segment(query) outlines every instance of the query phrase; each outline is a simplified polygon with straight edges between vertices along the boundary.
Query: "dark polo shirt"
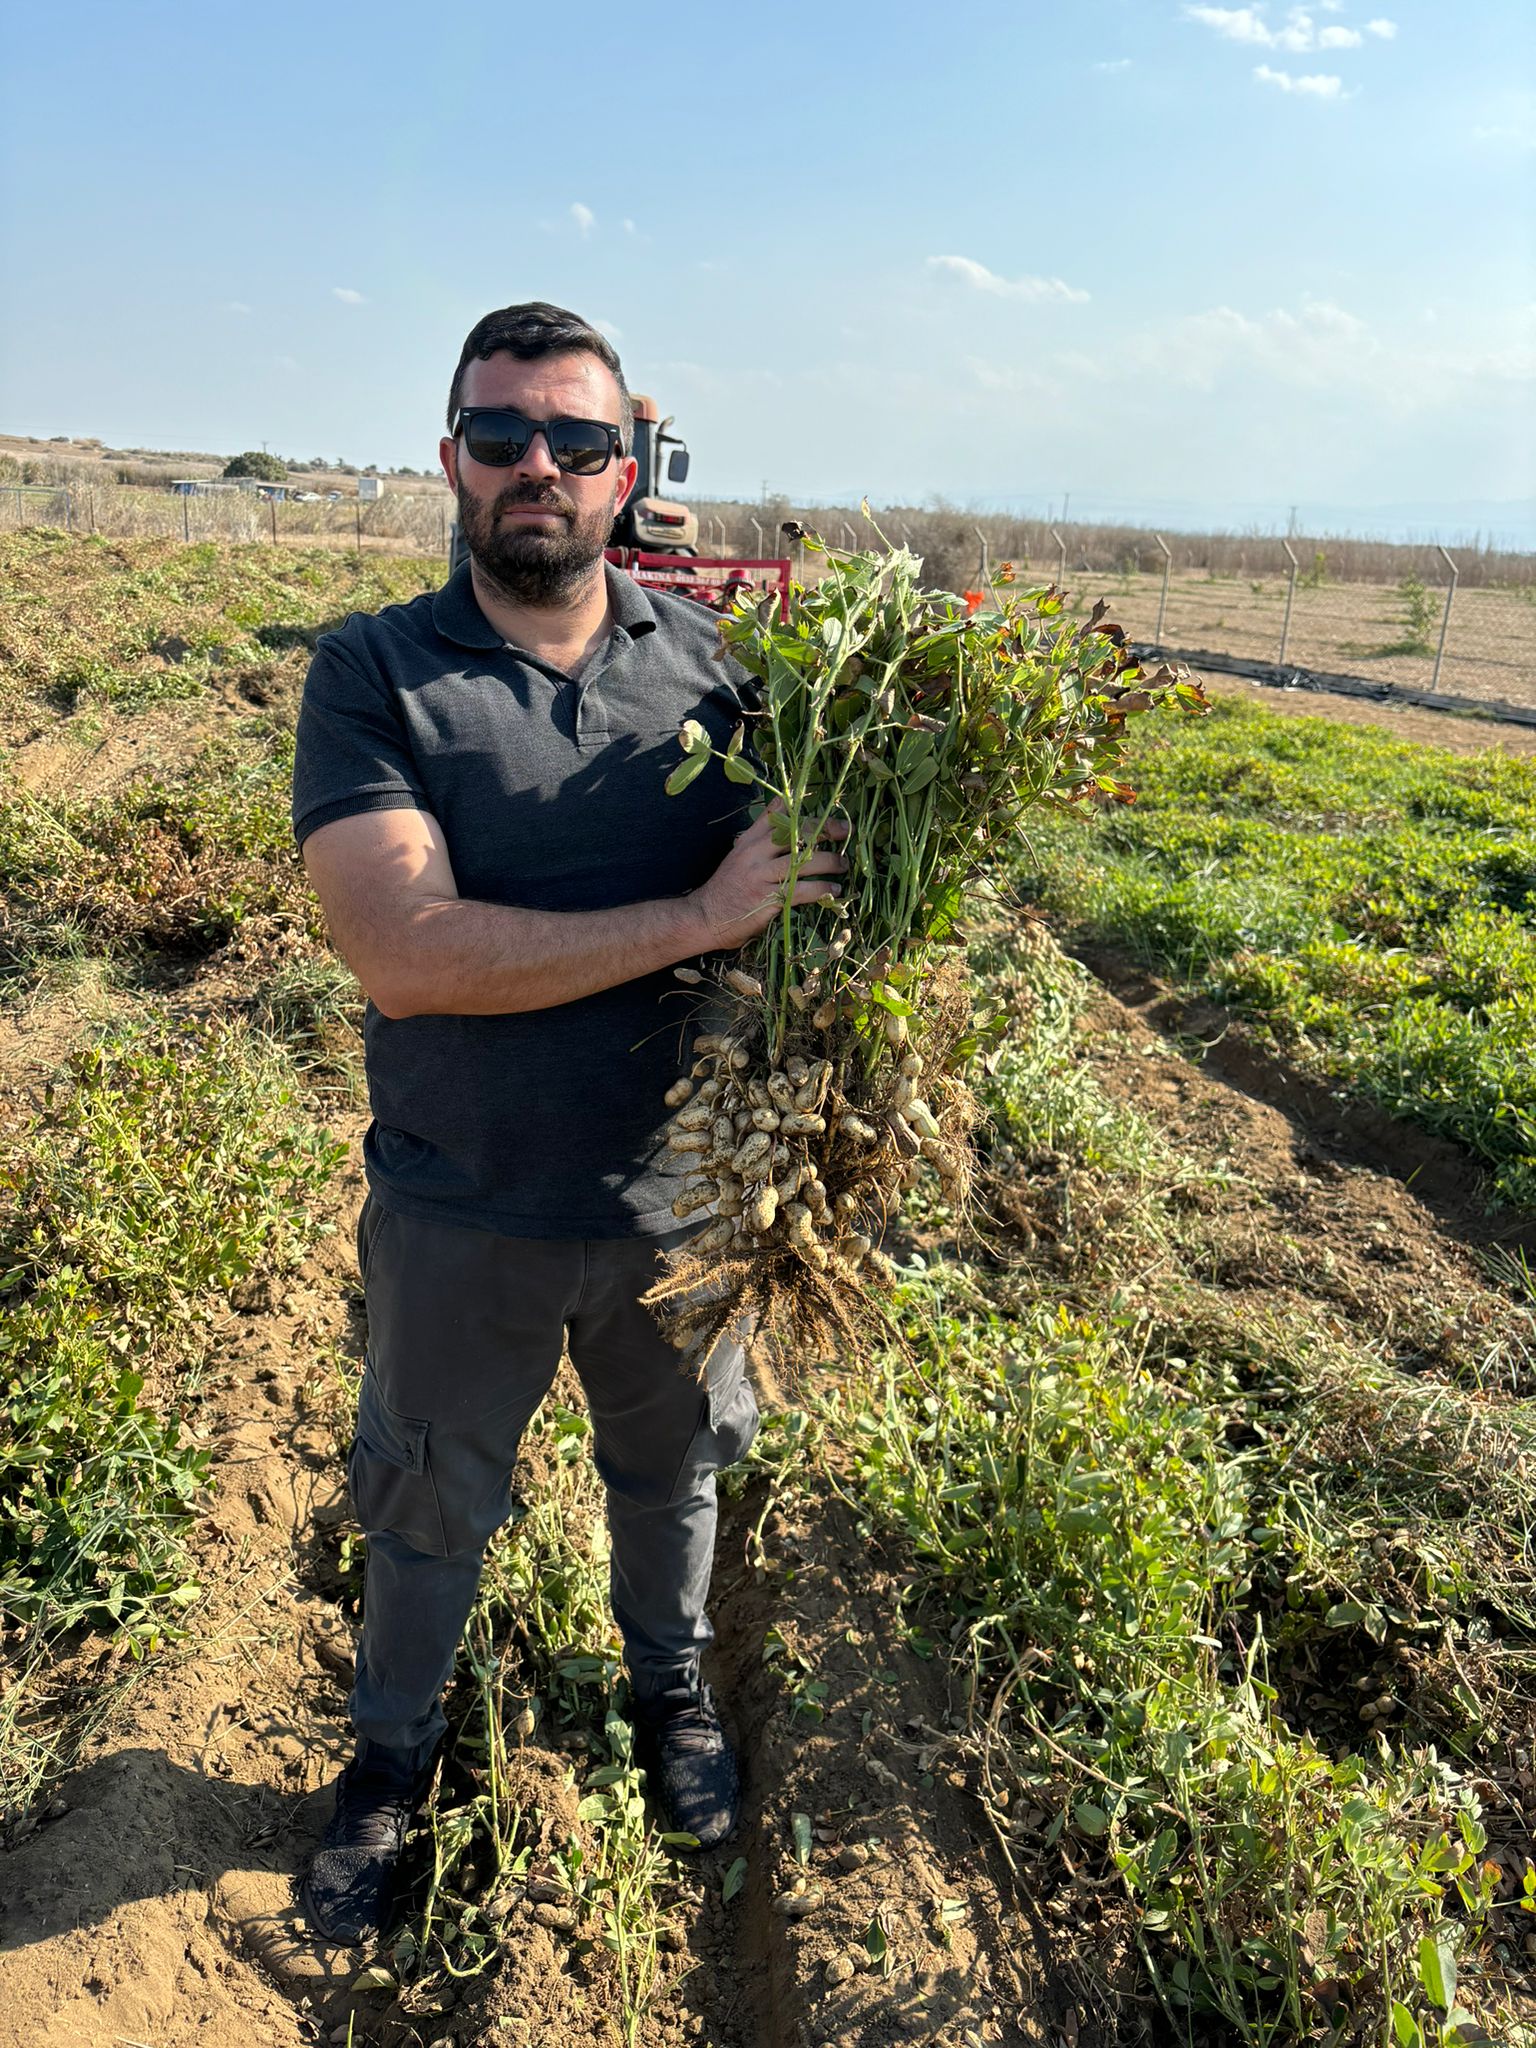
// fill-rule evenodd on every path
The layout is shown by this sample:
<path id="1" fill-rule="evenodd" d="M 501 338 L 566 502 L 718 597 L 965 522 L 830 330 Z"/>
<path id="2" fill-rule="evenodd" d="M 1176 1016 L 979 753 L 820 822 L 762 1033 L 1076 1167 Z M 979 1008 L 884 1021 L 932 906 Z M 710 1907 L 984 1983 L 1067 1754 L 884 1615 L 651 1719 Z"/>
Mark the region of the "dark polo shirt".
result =
<path id="1" fill-rule="evenodd" d="M 678 724 L 692 716 L 723 746 L 754 686 L 736 663 L 715 661 L 715 619 L 702 605 L 643 590 L 611 565 L 606 570 L 615 627 L 577 679 L 501 639 L 476 602 L 467 563 L 436 593 L 351 618 L 319 639 L 303 692 L 294 768 L 293 825 L 298 843 L 322 824 L 368 810 L 414 806 L 439 820 L 462 898 L 559 912 L 595 909 L 684 894 L 710 876 L 745 825 L 744 792 L 713 763 L 680 796 L 666 796 L 663 781 L 680 760 Z M 670 1206 L 679 1181 L 663 1171 L 663 1095 L 687 1054 L 686 992 L 667 969 L 551 1009 L 489 1016 L 429 1015 L 391 1021 L 368 1003 L 364 1041 L 373 1120 L 364 1145 L 369 1184 L 381 1204 L 405 1214 L 523 1237 L 566 1239 L 654 1235 L 676 1227 Z"/>

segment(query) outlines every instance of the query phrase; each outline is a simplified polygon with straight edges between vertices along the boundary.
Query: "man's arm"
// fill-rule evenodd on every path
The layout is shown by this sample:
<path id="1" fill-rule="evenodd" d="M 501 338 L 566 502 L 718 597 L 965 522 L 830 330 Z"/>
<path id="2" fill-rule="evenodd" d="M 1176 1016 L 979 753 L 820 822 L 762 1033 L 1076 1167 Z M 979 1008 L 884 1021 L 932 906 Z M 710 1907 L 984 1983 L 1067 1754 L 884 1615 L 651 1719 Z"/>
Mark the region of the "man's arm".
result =
<path id="1" fill-rule="evenodd" d="M 774 847 L 766 815 L 741 835 L 711 879 L 689 895 L 596 911 L 548 912 L 460 898 L 441 827 L 434 817 L 415 808 L 395 808 L 357 814 L 322 826 L 304 840 L 303 857 L 338 949 L 380 1012 L 391 1019 L 433 1014 L 484 1015 L 543 1009 L 567 1003 L 707 951 L 739 947 L 768 924 L 782 903 L 790 860 Z M 835 851 L 818 850 L 805 862 L 793 893 L 796 904 L 837 895 L 839 886 L 824 879 L 847 865 Z M 826 836 L 840 836 L 843 828 L 833 822 Z"/>

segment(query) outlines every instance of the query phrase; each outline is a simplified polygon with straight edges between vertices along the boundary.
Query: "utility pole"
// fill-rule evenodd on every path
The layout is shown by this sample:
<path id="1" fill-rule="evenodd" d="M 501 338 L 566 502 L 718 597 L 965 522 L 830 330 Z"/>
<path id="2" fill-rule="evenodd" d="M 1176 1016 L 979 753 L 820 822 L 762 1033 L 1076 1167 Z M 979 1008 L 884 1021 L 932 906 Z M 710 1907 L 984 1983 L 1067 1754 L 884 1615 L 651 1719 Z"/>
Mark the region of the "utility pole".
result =
<path id="1" fill-rule="evenodd" d="M 1064 495 L 1061 523 L 1064 525 L 1068 522 L 1068 518 L 1070 499 L 1070 491 Z"/>

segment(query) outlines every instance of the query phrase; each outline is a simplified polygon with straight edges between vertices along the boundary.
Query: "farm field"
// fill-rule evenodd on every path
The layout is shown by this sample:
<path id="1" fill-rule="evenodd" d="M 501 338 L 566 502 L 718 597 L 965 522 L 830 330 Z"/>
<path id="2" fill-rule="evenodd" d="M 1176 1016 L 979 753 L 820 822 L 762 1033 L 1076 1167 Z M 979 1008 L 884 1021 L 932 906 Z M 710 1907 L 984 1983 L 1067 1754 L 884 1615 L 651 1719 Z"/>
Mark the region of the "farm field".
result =
<path id="1" fill-rule="evenodd" d="M 1431 688 L 1444 596 L 1443 585 L 1426 590 L 1421 640 L 1407 624 L 1404 598 L 1397 585 L 1368 582 L 1326 582 L 1317 588 L 1297 585 L 1286 642 L 1286 661 L 1296 666 L 1419 690 Z M 1446 694 L 1536 706 L 1536 601 L 1527 589 L 1473 585 L 1456 592 L 1439 687 Z M 1161 643 L 1180 649 L 1230 653 L 1272 662 L 1278 658 L 1286 601 L 1286 577 L 1271 568 L 1266 574 L 1217 574 L 1181 569 L 1171 576 Z M 1122 575 L 1068 575 L 1086 591 L 1109 596 L 1116 617 L 1135 640 L 1151 640 L 1156 629 L 1161 591 L 1161 575 L 1134 571 Z M 1044 573 L 1038 561 L 1029 574 Z"/>
<path id="2" fill-rule="evenodd" d="M 1536 1161 L 1528 1051 L 1536 999 L 1536 765 L 1454 724 L 1458 752 L 1224 696 L 1210 717 L 1142 738 L 1136 806 L 1038 833 L 1008 901 L 977 902 L 968 939 L 979 994 L 1011 1019 L 985 1094 L 983 1205 L 961 1220 L 926 1186 L 895 1240 L 904 1351 L 806 1361 L 723 1491 L 713 1680 L 743 1751 L 749 1806 L 735 1843 L 676 1861 L 651 1828 L 630 1751 L 585 1419 L 565 1379 L 530 1435 L 516 1515 L 497 1545 L 453 1688 L 454 1745 L 412 1855 L 408 1909 L 376 1958 L 325 1952 L 293 1925 L 290 1890 L 341 1764 L 360 1567 L 341 1471 L 365 1335 L 352 1241 L 364 1124 L 357 989 L 327 949 L 287 828 L 293 716 L 316 632 L 438 582 L 441 561 L 30 532 L 0 537 L 0 1057 L 0 1292 L 6 1423 L 1 1438 L 0 2039 L 59 2048 L 542 2042 L 760 2048 L 894 2045 L 1536 2042 L 1536 1580 Z"/>

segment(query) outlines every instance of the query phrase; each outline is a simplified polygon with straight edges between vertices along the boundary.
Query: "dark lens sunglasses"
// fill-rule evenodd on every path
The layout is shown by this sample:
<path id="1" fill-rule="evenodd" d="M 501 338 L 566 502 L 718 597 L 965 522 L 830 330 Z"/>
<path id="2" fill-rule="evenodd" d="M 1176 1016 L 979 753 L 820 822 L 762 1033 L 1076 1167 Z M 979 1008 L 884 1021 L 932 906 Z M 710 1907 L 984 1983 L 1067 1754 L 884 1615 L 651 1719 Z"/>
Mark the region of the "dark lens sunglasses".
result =
<path id="1" fill-rule="evenodd" d="M 523 459 L 536 433 L 542 432 L 552 460 L 564 474 L 595 475 L 606 469 L 620 448 L 620 429 L 603 421 L 561 417 L 538 422 L 502 406 L 461 408 L 455 433 L 463 433 L 465 450 L 476 462 L 491 466 L 510 466 Z"/>

